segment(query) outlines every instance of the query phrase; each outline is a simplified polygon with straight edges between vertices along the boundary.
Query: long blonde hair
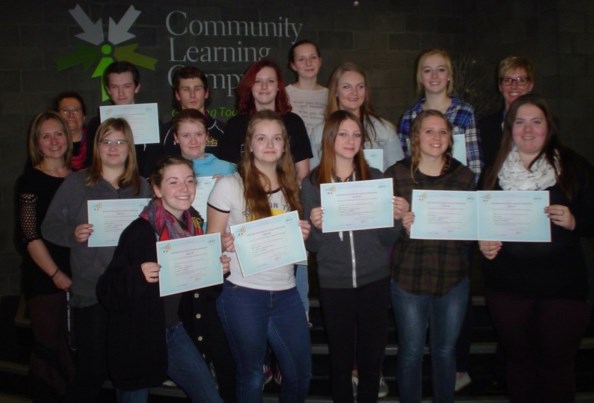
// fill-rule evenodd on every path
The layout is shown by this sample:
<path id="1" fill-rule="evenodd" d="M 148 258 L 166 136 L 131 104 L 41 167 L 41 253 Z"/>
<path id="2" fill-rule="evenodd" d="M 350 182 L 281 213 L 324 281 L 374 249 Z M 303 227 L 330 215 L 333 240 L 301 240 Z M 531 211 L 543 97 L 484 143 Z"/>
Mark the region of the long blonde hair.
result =
<path id="1" fill-rule="evenodd" d="M 256 125 L 263 121 L 270 121 L 278 123 L 281 128 L 284 145 L 283 153 L 276 166 L 279 184 L 284 196 L 292 211 L 296 210 L 302 216 L 302 206 L 300 200 L 300 189 L 293 161 L 291 156 L 287 131 L 282 119 L 275 111 L 263 110 L 253 114 L 248 123 L 245 141 L 245 150 L 239 166 L 239 173 L 242 179 L 246 206 L 250 219 L 257 219 L 271 216 L 271 211 L 268 199 L 268 192 L 271 184 L 269 178 L 255 166 L 253 153 L 248 149 L 255 134 Z"/>
<path id="2" fill-rule="evenodd" d="M 371 141 L 375 140 L 375 127 L 370 117 L 380 120 L 381 118 L 373 110 L 371 99 L 371 90 L 368 78 L 364 70 L 353 62 L 345 62 L 338 66 L 333 72 L 329 80 L 328 87 L 328 100 L 325 115 L 327 118 L 334 112 L 340 109 L 338 98 L 338 83 L 343 74 L 350 72 L 354 72 L 359 74 L 363 77 L 365 85 L 365 98 L 359 110 L 360 121 L 366 133 L 367 139 Z"/>
<path id="3" fill-rule="evenodd" d="M 102 178 L 102 163 L 100 155 L 100 150 L 101 142 L 113 131 L 119 131 L 123 133 L 125 138 L 128 150 L 128 154 L 126 159 L 124 171 L 118 179 L 118 185 L 121 187 L 131 186 L 134 190 L 135 194 L 139 194 L 140 190 L 140 177 L 137 162 L 133 136 L 132 131 L 127 121 L 122 118 L 111 118 L 104 121 L 98 128 L 95 136 L 93 148 L 92 162 L 89 171 L 89 175 L 87 179 L 87 186 L 95 186 Z"/>

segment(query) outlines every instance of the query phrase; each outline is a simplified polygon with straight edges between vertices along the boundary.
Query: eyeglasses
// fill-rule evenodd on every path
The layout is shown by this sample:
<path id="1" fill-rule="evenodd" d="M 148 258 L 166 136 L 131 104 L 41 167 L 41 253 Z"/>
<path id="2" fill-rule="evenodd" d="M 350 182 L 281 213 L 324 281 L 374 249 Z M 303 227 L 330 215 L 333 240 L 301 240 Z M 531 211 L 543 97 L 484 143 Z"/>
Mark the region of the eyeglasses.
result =
<path id="1" fill-rule="evenodd" d="M 519 76 L 517 77 L 504 77 L 500 79 L 502 85 L 507 86 L 511 86 L 514 82 L 519 86 L 524 86 L 528 84 L 531 80 L 530 79 L 526 77 Z"/>
<path id="2" fill-rule="evenodd" d="M 127 144 L 127 141 L 123 139 L 120 139 L 116 140 L 104 140 L 100 141 L 100 143 L 102 146 L 109 147 L 113 145 L 118 146 L 124 145 Z"/>
<path id="3" fill-rule="evenodd" d="M 63 115 L 70 115 L 68 114 L 78 115 L 82 113 L 82 109 L 77 107 L 78 108 L 63 108 L 59 109 L 59 112 Z"/>

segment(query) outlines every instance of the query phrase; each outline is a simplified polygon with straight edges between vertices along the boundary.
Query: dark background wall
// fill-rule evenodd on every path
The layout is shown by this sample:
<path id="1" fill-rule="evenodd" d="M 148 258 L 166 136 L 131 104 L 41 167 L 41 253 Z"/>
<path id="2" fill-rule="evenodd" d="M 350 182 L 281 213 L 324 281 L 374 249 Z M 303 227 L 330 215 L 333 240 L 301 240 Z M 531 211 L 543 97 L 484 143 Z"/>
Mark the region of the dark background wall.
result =
<path id="1" fill-rule="evenodd" d="M 319 44 L 323 54 L 321 81 L 325 83 L 332 69 L 342 61 L 353 61 L 363 66 L 369 75 L 374 105 L 379 113 L 396 123 L 404 110 L 415 101 L 414 82 L 414 62 L 421 49 L 438 46 L 448 49 L 454 55 L 459 94 L 475 105 L 479 116 L 498 107 L 494 72 L 497 61 L 511 54 L 531 57 L 537 65 L 536 89 L 549 98 L 560 120 L 564 141 L 593 161 L 594 144 L 591 121 L 594 97 L 594 2 L 587 0 L 359 0 L 358 6 L 351 0 L 302 0 L 280 1 L 261 0 L 163 1 L 39 1 L 23 0 L 3 5 L 0 15 L 0 260 L 0 295 L 19 292 L 19 259 L 13 245 L 13 185 L 24 164 L 26 132 L 33 116 L 48 107 L 50 99 L 62 90 L 78 90 L 86 100 L 90 118 L 101 101 L 100 80 L 91 76 L 101 58 L 111 56 L 114 49 L 91 45 L 76 36 L 84 31 L 69 12 L 79 4 L 92 23 L 101 22 L 104 35 L 109 31 L 109 18 L 118 24 L 132 5 L 140 12 L 128 31 L 135 36 L 117 46 L 137 44 L 136 53 L 156 59 L 155 70 L 141 69 L 143 86 L 137 102 L 158 102 L 161 118 L 168 121 L 171 103 L 168 72 L 176 64 L 191 62 L 212 75 L 212 107 L 224 121 L 234 109 L 232 86 L 251 60 L 248 53 L 265 54 L 286 67 L 288 49 L 295 39 L 290 27 L 301 27 L 297 39 L 310 38 Z M 223 35 L 222 30 L 206 35 L 206 21 L 217 21 L 218 25 L 230 21 L 276 23 L 277 33 L 266 36 Z M 57 60 L 77 53 L 84 44 L 95 50 L 88 65 L 80 64 L 58 71 Z M 229 49 L 225 61 L 221 48 L 234 48 L 235 57 Z M 285 67 L 289 83 L 293 78 Z M 192 28 L 195 34 L 183 33 Z"/>

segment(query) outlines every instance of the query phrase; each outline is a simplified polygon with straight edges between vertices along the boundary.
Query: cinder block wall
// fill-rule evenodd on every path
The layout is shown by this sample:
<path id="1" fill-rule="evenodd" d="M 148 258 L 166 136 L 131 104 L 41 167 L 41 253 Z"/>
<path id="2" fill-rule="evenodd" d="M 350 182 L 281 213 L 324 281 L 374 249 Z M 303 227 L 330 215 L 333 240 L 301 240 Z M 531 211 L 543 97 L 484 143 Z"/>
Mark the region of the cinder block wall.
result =
<path id="1" fill-rule="evenodd" d="M 496 98 L 493 71 L 498 60 L 510 54 L 526 55 L 534 59 L 538 68 L 537 89 L 550 98 L 559 116 L 566 141 L 593 161 L 594 142 L 589 123 L 594 98 L 594 2 L 583 0 L 528 0 L 520 2 L 509 0 L 360 0 L 357 7 L 353 1 L 323 0 L 293 0 L 289 1 L 251 0 L 164 1 L 110 2 L 85 0 L 56 2 L 27 0 L 4 5 L 0 17 L 0 220 L 0 295 L 19 293 L 19 258 L 13 245 L 13 184 L 22 169 L 25 158 L 25 142 L 28 125 L 35 114 L 47 108 L 52 97 L 62 90 L 78 90 L 87 102 L 90 119 L 101 102 L 99 80 L 90 77 L 102 53 L 97 45 L 97 57 L 89 66 L 77 65 L 67 70 L 56 71 L 57 58 L 76 52 L 79 46 L 87 44 L 76 36 L 83 31 L 68 10 L 79 5 L 93 24 L 100 19 L 107 34 L 110 17 L 117 24 L 132 4 L 141 13 L 128 30 L 135 37 L 119 45 L 139 44 L 135 52 L 158 59 L 154 71 L 141 69 L 142 89 L 137 102 L 158 102 L 162 120 L 169 120 L 172 95 L 168 83 L 168 71 L 176 64 L 188 63 L 188 59 L 199 59 L 193 63 L 208 73 L 218 74 L 233 84 L 250 62 L 241 60 L 208 60 L 218 47 L 259 49 L 285 67 L 287 83 L 294 79 L 287 68 L 287 51 L 296 37 L 280 26 L 276 36 L 245 37 L 180 33 L 190 30 L 190 23 L 196 31 L 204 21 L 243 21 L 296 24 L 301 28 L 297 39 L 310 38 L 320 45 L 323 54 L 322 83 L 326 82 L 333 68 L 342 61 L 353 61 L 363 66 L 369 75 L 374 104 L 379 113 L 395 123 L 406 108 L 415 101 L 413 64 L 421 49 L 437 46 L 449 49 L 455 58 L 475 61 L 467 73 L 481 78 L 473 90 L 489 102 L 489 109 L 497 106 L 490 102 Z M 234 109 L 233 89 L 224 86 L 222 81 L 211 80 L 213 107 L 224 121 Z"/>

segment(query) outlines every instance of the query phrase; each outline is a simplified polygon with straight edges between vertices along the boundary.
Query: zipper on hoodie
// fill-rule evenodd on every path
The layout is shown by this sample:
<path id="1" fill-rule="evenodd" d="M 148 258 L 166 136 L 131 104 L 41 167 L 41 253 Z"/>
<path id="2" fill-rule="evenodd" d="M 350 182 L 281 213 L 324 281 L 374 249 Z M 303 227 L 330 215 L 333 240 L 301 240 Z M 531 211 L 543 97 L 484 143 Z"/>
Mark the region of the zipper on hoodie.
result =
<path id="1" fill-rule="evenodd" d="M 357 288 L 357 275 L 356 264 L 355 249 L 354 242 L 353 231 L 349 231 L 349 242 L 351 254 L 352 272 L 352 280 L 353 288 Z M 339 237 L 342 243 L 344 241 L 343 236 L 343 231 L 339 231 Z M 353 172 L 353 180 L 355 180 L 356 176 L 355 172 Z M 333 178 L 331 182 L 335 182 Z"/>
<path id="2" fill-rule="evenodd" d="M 356 262 L 355 251 L 354 242 L 353 231 L 349 231 L 349 238 L 351 253 L 352 268 L 352 272 L 353 288 L 357 288 L 357 277 Z"/>

